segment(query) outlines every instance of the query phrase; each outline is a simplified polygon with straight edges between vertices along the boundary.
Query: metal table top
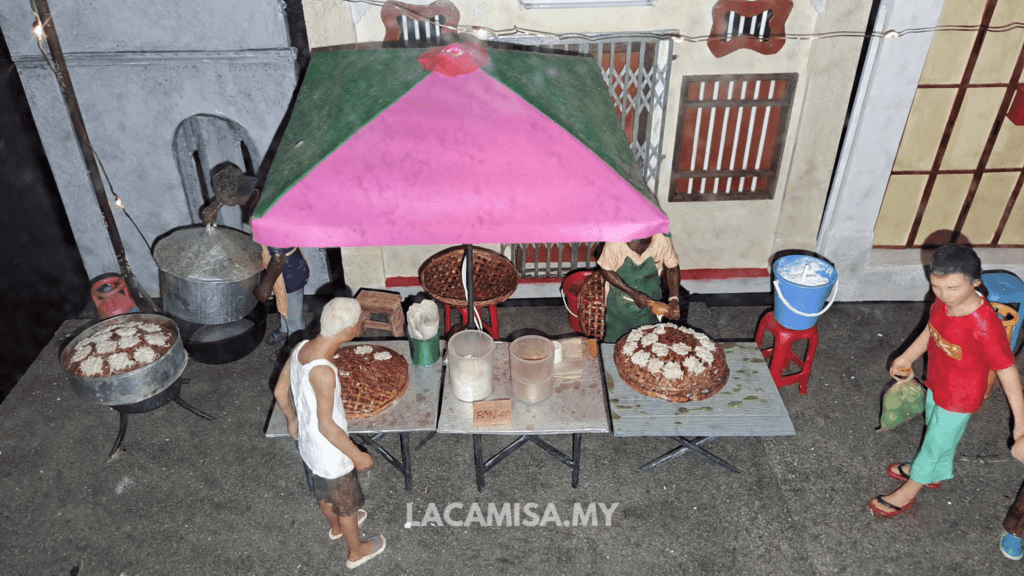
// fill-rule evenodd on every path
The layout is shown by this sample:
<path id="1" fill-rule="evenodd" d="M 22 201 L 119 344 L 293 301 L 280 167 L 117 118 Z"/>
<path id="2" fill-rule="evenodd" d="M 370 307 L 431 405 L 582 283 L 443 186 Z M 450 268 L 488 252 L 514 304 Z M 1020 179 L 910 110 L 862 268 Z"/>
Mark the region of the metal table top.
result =
<path id="1" fill-rule="evenodd" d="M 438 430 L 443 433 L 527 435 L 538 435 L 609 431 L 607 408 L 602 384 L 599 358 L 589 356 L 584 345 L 581 358 L 566 358 L 563 362 L 577 361 L 581 370 L 578 378 L 556 378 L 551 397 L 532 406 L 516 400 L 512 392 L 510 372 L 509 343 L 496 341 L 494 353 L 494 373 L 493 390 L 486 400 L 511 398 L 513 402 L 511 423 L 503 425 L 473 426 L 473 403 L 460 401 L 454 396 L 450 382 L 450 370 L 445 376 Z M 556 364 L 556 376 L 560 369 Z"/>
<path id="2" fill-rule="evenodd" d="M 794 435 L 795 431 L 785 406 L 758 347 L 752 342 L 722 343 L 730 371 L 729 380 L 721 392 L 706 400 L 681 403 L 677 403 L 644 395 L 627 385 L 618 374 L 613 360 L 614 344 L 602 344 L 601 348 L 614 437 L 639 436 L 775 436 Z"/>
<path id="3" fill-rule="evenodd" d="M 438 404 L 443 367 L 440 361 L 429 367 L 413 366 L 408 341 L 389 340 L 385 341 L 363 341 L 357 340 L 346 345 L 358 345 L 369 344 L 383 346 L 403 356 L 409 364 L 410 383 L 405 393 L 389 407 L 378 414 L 365 418 L 348 420 L 349 433 L 377 433 L 433 431 L 437 428 Z M 267 427 L 266 437 L 288 436 L 286 419 L 275 401 L 274 410 Z"/>

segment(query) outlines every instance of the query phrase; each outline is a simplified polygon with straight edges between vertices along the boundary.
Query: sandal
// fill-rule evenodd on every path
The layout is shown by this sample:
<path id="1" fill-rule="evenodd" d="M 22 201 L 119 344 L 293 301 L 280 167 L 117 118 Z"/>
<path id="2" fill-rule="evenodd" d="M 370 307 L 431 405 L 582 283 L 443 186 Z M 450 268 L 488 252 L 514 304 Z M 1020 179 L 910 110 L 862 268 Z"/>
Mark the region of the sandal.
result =
<path id="1" fill-rule="evenodd" d="M 363 509 L 359 509 L 357 512 L 357 526 L 361 528 L 368 516 L 368 513 Z M 336 535 L 333 533 L 333 529 L 329 529 L 329 538 L 332 540 L 336 540 L 342 538 L 343 534 L 338 534 Z"/>
<path id="2" fill-rule="evenodd" d="M 887 502 L 883 497 L 883 495 L 879 495 L 873 500 L 869 502 L 869 507 L 872 513 L 884 517 L 894 517 L 901 514 L 912 506 L 916 501 L 916 499 L 912 500 L 904 506 L 900 507 Z M 893 510 L 891 511 L 887 511 L 875 505 L 874 500 L 876 500 L 881 504 Z"/>
<path id="3" fill-rule="evenodd" d="M 384 551 L 386 546 L 386 541 L 382 534 L 379 534 L 370 538 L 372 540 L 376 543 L 376 547 L 375 551 L 354 561 L 352 560 L 346 560 L 346 567 L 349 569 L 353 569 L 375 557 Z"/>
<path id="4" fill-rule="evenodd" d="M 904 473 L 902 466 L 906 463 L 891 463 L 887 469 L 887 473 L 891 478 L 905 482 L 910 480 L 909 474 Z M 924 484 L 925 487 L 933 489 L 937 489 L 941 487 L 941 482 L 934 482 L 932 483 Z"/>

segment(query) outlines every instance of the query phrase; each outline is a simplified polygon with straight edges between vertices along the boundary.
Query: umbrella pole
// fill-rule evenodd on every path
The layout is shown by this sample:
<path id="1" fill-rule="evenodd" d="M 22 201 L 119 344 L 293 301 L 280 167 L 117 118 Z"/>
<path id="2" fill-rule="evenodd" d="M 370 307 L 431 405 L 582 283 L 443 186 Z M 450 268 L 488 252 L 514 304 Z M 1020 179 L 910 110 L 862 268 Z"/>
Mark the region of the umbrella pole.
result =
<path id="1" fill-rule="evenodd" d="M 467 243 L 465 251 L 466 266 L 467 270 L 465 283 L 465 287 L 467 302 L 467 311 L 468 315 L 467 326 L 468 329 L 481 329 L 476 324 L 476 318 L 473 295 L 473 258 L 472 245 Z"/>

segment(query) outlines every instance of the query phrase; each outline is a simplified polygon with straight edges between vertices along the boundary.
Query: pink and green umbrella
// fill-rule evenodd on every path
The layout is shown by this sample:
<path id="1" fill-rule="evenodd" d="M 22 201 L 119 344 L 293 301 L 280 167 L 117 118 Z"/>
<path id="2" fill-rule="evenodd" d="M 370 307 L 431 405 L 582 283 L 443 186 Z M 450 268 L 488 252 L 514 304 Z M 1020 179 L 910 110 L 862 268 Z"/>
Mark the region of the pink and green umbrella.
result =
<path id="1" fill-rule="evenodd" d="M 421 49 L 337 50 L 314 52 L 252 221 L 253 237 L 263 245 L 316 247 L 624 241 L 668 231 L 670 223 L 639 173 L 596 62 L 589 58 L 504 50 L 485 51 L 474 44 L 455 44 L 425 52 Z"/>

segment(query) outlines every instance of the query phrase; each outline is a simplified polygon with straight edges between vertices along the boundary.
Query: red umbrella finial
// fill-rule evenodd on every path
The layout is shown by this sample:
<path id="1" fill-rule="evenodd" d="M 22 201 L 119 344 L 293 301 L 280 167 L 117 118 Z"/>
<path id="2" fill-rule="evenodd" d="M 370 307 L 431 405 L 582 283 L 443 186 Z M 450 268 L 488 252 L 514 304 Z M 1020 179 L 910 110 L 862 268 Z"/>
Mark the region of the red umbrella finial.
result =
<path id="1" fill-rule="evenodd" d="M 418 57 L 419 62 L 428 70 L 442 74 L 449 77 L 454 77 L 476 71 L 486 65 L 489 59 L 486 50 L 480 45 L 469 43 L 454 43 L 446 46 L 434 48 L 426 51 Z"/>

